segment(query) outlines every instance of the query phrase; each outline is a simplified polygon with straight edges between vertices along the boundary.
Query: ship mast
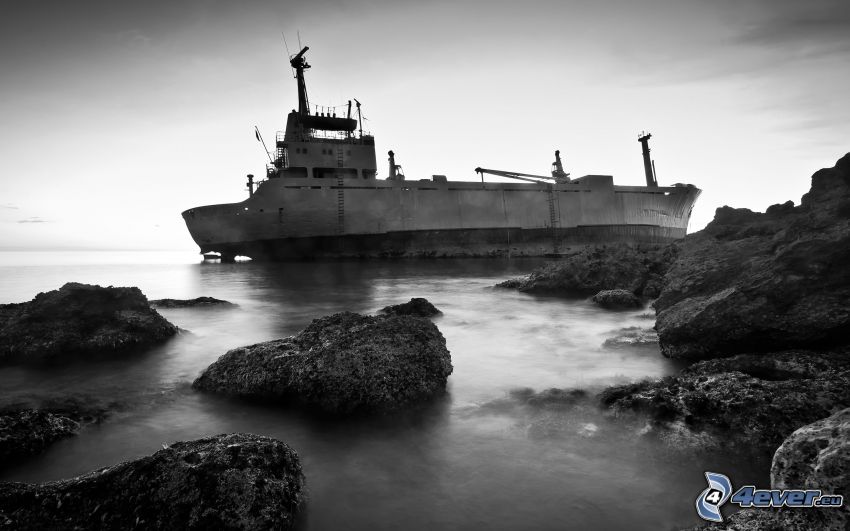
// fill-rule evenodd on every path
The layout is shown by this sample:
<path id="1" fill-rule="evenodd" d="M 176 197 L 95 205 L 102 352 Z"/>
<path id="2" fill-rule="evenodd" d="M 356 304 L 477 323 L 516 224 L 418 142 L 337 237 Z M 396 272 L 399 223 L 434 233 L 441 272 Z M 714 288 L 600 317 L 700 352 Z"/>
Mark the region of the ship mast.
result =
<path id="1" fill-rule="evenodd" d="M 310 65 L 308 64 L 303 56 L 309 49 L 306 45 L 299 53 L 290 60 L 291 67 L 295 69 L 297 82 L 299 107 L 299 115 L 309 115 L 309 103 L 307 95 L 306 86 L 304 75 L 304 70 L 310 68 Z"/>
<path id="2" fill-rule="evenodd" d="M 648 144 L 651 134 L 649 133 L 643 132 L 639 135 L 638 140 L 642 146 L 642 153 L 644 165 L 647 187 L 657 187 L 658 185 L 654 169 L 654 161 L 650 159 L 650 150 Z"/>

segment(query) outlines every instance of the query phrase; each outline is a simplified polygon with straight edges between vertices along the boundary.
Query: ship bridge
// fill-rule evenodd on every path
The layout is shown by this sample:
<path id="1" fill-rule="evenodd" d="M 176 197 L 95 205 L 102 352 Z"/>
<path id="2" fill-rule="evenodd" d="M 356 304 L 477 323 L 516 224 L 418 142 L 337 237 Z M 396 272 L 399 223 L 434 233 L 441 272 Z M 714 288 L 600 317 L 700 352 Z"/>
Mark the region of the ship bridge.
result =
<path id="1" fill-rule="evenodd" d="M 303 71 L 311 67 L 304 56 L 309 48 L 305 47 L 289 60 L 297 81 L 299 107 L 288 114 L 285 131 L 276 132 L 275 157 L 267 167 L 267 177 L 271 179 L 280 177 L 347 178 L 375 179 L 377 172 L 377 167 L 374 144 L 374 137 L 362 129 L 361 103 L 355 98 L 357 119 L 352 117 L 352 99 L 347 102 L 346 117 L 338 117 L 335 109 L 316 107 L 312 114 Z"/>

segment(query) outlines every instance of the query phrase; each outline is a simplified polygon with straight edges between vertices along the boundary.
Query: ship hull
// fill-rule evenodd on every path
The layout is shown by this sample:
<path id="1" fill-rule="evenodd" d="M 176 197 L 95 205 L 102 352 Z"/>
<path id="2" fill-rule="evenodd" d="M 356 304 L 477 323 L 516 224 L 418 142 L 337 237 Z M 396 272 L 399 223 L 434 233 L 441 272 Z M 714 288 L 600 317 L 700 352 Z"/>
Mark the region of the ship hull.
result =
<path id="1" fill-rule="evenodd" d="M 571 253 L 575 248 L 589 245 L 618 243 L 660 245 L 672 242 L 683 237 L 686 231 L 680 229 L 651 226 L 621 225 L 547 229 L 525 229 L 517 228 L 402 231 L 379 234 L 371 234 L 286 238 L 227 243 L 214 246 L 224 257 L 248 256 L 254 259 L 274 261 L 337 258 L 415 258 L 547 256 Z"/>
<path id="2" fill-rule="evenodd" d="M 251 198 L 239 203 L 198 207 L 182 213 L 190 232 L 202 252 L 219 252 L 226 258 L 241 256 L 269 260 L 330 258 L 545 256 L 570 252 L 573 247 L 608 243 L 665 244 L 685 236 L 691 209 L 700 191 L 691 185 L 660 188 L 614 186 L 610 176 L 593 176 L 570 183 L 557 185 L 471 182 L 435 183 L 428 181 L 401 182 L 355 179 L 275 179 L 265 182 Z"/>

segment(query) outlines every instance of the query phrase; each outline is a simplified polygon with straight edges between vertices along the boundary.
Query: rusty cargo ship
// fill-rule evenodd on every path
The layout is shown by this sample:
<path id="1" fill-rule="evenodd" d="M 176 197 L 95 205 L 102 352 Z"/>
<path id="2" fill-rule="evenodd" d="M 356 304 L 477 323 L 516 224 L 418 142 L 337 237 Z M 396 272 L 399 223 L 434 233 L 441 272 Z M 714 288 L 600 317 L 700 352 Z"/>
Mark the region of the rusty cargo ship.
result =
<path id="1" fill-rule="evenodd" d="M 363 132 L 358 100 L 354 117 L 350 99 L 344 116 L 337 116 L 335 111 L 316 109 L 311 113 L 304 73 L 310 66 L 305 59 L 306 47 L 289 59 L 297 80 L 298 108 L 289 113 L 285 130 L 277 133 L 264 180 L 248 175 L 248 198 L 240 202 L 190 208 L 182 214 L 191 235 L 203 253 L 218 253 L 224 261 L 240 256 L 269 260 L 359 257 L 437 257 L 542 256 L 562 254 L 577 246 L 620 242 L 662 244 L 684 237 L 699 189 L 689 184 L 658 186 L 648 147 L 649 134 L 640 135 L 647 186 L 617 186 L 610 175 L 590 175 L 574 178 L 564 171 L 558 151 L 549 176 L 476 168 L 481 181 L 451 181 L 438 174 L 429 179 L 407 180 L 390 150 L 388 176 L 378 177 L 374 136 Z M 485 182 L 485 173 L 510 178 L 519 182 Z"/>

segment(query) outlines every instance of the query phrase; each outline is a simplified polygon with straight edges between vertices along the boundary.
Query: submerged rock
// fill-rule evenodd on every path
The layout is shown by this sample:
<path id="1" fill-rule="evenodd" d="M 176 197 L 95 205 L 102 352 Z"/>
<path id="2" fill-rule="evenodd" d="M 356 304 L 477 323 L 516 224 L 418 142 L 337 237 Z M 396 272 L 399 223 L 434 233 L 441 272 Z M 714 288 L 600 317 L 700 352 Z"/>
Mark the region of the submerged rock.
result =
<path id="1" fill-rule="evenodd" d="M 247 434 L 229 434 L 174 444 L 149 456 L 102 469 L 77 478 L 41 484 L 0 483 L 0 522 L 14 529 L 63 529 L 86 528 L 121 529 L 138 527 L 148 529 L 292 529 L 296 515 L 304 502 L 304 479 L 297 453 L 282 442 L 271 438 Z"/>
<path id="2" fill-rule="evenodd" d="M 150 306 L 156 308 L 176 308 L 195 307 L 218 306 L 234 306 L 236 305 L 226 300 L 222 300 L 211 297 L 202 296 L 192 299 L 169 299 L 171 298 L 151 300 L 150 302 Z"/>
<path id="3" fill-rule="evenodd" d="M 412 298 L 409 302 L 401 304 L 384 307 L 380 312 L 389 315 L 410 315 L 422 317 L 431 317 L 443 313 L 438 309 L 425 298 Z"/>
<path id="4" fill-rule="evenodd" d="M 30 302 L 0 305 L 0 362 L 29 362 L 34 363 L 57 360 L 72 355 L 89 355 L 109 353 L 161 342 L 177 333 L 178 329 L 149 307 L 147 299 L 137 287 L 104 287 L 75 283 L 67 283 L 59 289 L 39 294 Z"/>
<path id="5" fill-rule="evenodd" d="M 614 244 L 603 246 L 589 246 L 574 254 L 556 262 L 551 262 L 535 270 L 526 279 L 513 279 L 500 283 L 497 287 L 516 289 L 524 292 L 560 294 L 570 296 L 588 296 L 604 290 L 626 289 L 635 294 L 648 297 L 655 296 L 658 284 L 674 257 L 674 251 L 671 247 L 643 246 L 633 246 L 625 244 Z"/>
<path id="6" fill-rule="evenodd" d="M 21 410 L 0 412 L 0 468 L 15 458 L 37 454 L 41 452 L 54 442 L 76 434 L 80 428 L 80 423 L 68 417 L 37 409 L 25 409 Z"/>
<path id="7" fill-rule="evenodd" d="M 850 352 L 823 353 L 791 351 L 774 354 L 750 354 L 699 362 L 682 371 L 679 375 L 656 380 L 611 387 L 599 394 L 602 404 L 617 416 L 634 419 L 638 426 L 645 426 L 643 433 L 657 436 L 670 446 L 679 449 L 694 447 L 698 449 L 734 449 L 770 456 L 783 440 L 795 430 L 842 408 L 850 407 Z"/>
<path id="8" fill-rule="evenodd" d="M 93 397 L 82 395 L 64 396 L 58 397 L 39 398 L 29 397 L 4 397 L 3 404 L 0 408 L 0 467 L 11 462 L 14 458 L 34 455 L 43 451 L 52 444 L 64 438 L 74 436 L 87 424 L 98 423 L 105 419 L 111 411 L 122 406 L 116 402 L 105 403 Z"/>
<path id="9" fill-rule="evenodd" d="M 628 347 L 657 346 L 658 342 L 658 336 L 655 330 L 646 328 L 636 327 L 628 327 L 620 330 L 616 336 L 606 339 L 602 346 L 609 348 L 621 348 Z"/>
<path id="10" fill-rule="evenodd" d="M 641 301 L 635 294 L 628 290 L 622 289 L 614 289 L 612 290 L 604 290 L 600 291 L 591 298 L 592 302 L 606 309 L 629 309 L 640 308 L 642 305 Z"/>
<path id="11" fill-rule="evenodd" d="M 402 409 L 444 391 L 447 378 L 452 371 L 451 359 L 443 336 L 432 322 L 424 318 L 409 316 L 367 316 L 346 312 L 317 319 L 295 336 L 235 349 L 226 353 L 204 371 L 192 384 L 196 389 L 237 396 L 276 400 L 313 406 L 330 413 L 387 412 Z"/>
<path id="12" fill-rule="evenodd" d="M 813 175 L 811 188 L 797 208 L 791 203 L 771 206 L 764 214 L 726 207 L 718 209 L 714 219 L 704 230 L 688 236 L 676 245 L 679 250 L 677 258 L 664 277 L 664 287 L 655 304 L 662 353 L 671 358 L 703 359 L 740 353 L 772 352 L 789 348 L 828 349 L 847 344 L 850 330 L 850 268 L 850 170 L 850 154 L 846 154 L 833 168 L 819 170 Z"/>

